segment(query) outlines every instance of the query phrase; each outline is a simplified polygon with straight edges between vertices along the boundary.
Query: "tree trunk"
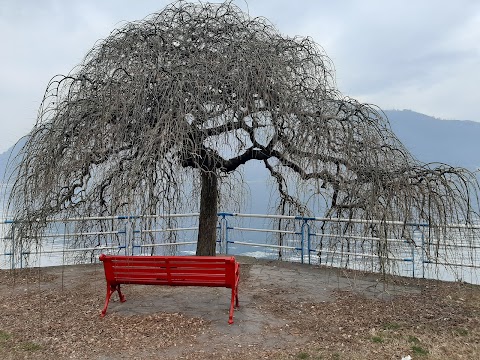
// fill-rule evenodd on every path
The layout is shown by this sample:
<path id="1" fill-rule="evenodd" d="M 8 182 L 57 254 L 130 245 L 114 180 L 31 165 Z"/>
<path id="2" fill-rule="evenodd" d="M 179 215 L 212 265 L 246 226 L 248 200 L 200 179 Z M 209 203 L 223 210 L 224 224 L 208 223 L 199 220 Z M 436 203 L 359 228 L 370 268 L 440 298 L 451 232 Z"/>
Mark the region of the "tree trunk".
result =
<path id="1" fill-rule="evenodd" d="M 205 256 L 215 256 L 216 250 L 217 216 L 218 184 L 217 174 L 214 172 L 201 172 L 201 193 L 200 206 L 199 227 L 198 234 L 196 255 Z"/>

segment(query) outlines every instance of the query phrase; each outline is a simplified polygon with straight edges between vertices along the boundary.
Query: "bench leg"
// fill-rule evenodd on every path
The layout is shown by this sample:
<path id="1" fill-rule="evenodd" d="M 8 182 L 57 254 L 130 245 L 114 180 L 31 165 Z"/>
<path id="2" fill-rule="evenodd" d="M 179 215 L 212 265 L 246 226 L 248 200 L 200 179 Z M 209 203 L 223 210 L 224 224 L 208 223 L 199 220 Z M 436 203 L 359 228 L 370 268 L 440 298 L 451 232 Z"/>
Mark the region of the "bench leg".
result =
<path id="1" fill-rule="evenodd" d="M 117 289 L 116 289 L 118 293 L 120 299 L 120 303 L 121 301 L 122 303 L 126 301 L 126 299 L 122 292 L 121 291 L 120 284 L 118 284 L 117 287 Z"/>
<path id="2" fill-rule="evenodd" d="M 107 283 L 107 292 L 106 297 L 105 304 L 100 316 L 103 317 L 106 315 L 107 310 L 111 296 L 116 291 L 118 292 L 120 299 L 121 302 L 125 302 L 126 300 L 120 289 L 120 285 L 111 285 Z"/>
<path id="3" fill-rule="evenodd" d="M 233 322 L 234 307 L 239 307 L 238 294 L 238 290 L 237 286 L 232 288 L 231 301 L 229 315 L 229 319 L 228 323 L 231 324 L 233 324 L 234 320 Z"/>
<path id="4" fill-rule="evenodd" d="M 236 290 L 235 297 L 236 303 L 235 307 L 237 308 L 240 307 L 238 297 L 238 287 Z"/>

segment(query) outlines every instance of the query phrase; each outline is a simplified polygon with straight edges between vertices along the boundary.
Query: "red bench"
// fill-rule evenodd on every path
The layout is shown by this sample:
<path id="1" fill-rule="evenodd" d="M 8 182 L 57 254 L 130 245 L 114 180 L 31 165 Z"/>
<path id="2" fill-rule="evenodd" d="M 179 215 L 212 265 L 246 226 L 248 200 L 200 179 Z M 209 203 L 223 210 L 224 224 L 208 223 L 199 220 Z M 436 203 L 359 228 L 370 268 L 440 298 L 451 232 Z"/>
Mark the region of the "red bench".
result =
<path id="1" fill-rule="evenodd" d="M 224 287 L 232 289 L 229 317 L 229 324 L 233 324 L 234 299 L 235 307 L 239 307 L 238 298 L 239 266 L 234 257 L 208 256 L 125 256 L 100 254 L 99 260 L 103 262 L 107 286 L 107 291 L 105 305 L 101 313 L 102 318 L 106 314 L 111 295 L 117 290 L 121 302 L 126 302 L 125 298 L 120 289 L 121 284 L 167 285 L 174 286 L 195 286 Z"/>

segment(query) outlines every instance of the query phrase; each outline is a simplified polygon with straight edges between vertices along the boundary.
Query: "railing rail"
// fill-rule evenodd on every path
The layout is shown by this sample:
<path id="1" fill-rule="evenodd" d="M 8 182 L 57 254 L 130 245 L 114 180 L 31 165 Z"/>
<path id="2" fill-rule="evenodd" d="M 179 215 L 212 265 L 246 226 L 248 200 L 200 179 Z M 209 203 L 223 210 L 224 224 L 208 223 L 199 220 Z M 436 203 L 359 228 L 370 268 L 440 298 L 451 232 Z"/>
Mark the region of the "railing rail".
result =
<path id="1" fill-rule="evenodd" d="M 234 213 L 220 212 L 218 217 L 217 251 L 221 253 L 234 254 L 246 253 L 292 261 L 376 271 L 387 261 L 397 268 L 399 275 L 429 277 L 440 268 L 449 280 L 465 280 L 464 273 L 470 271 L 471 277 L 468 282 L 478 283 L 480 278 L 480 225 L 454 224 L 441 228 L 445 231 L 460 232 L 465 236 L 437 247 L 434 238 L 427 238 L 429 224 L 372 220 Z M 30 259 L 40 255 L 62 254 L 62 264 L 67 254 L 76 254 L 93 260 L 101 252 L 122 252 L 126 254 L 168 252 L 192 252 L 196 243 L 196 234 L 198 230 L 198 213 L 180 214 L 140 215 L 125 215 L 101 217 L 80 217 L 64 219 L 49 219 L 50 228 L 38 238 L 34 246 L 22 248 L 24 242 L 16 240 L 15 221 L 10 219 L 0 222 L 0 240 L 3 250 L 0 254 L 0 266 L 14 268 L 35 264 Z M 357 226 L 388 224 L 401 230 L 394 236 L 383 238 L 377 235 L 351 232 L 337 231 L 345 223 L 359 225 Z M 88 224 L 97 222 L 104 224 L 88 229 Z M 388 244 L 388 253 L 382 250 L 380 244 Z M 52 247 L 48 249 L 47 242 L 52 242 Z M 257 253 L 260 248 L 264 254 Z M 277 225 L 282 222 L 282 227 Z"/>

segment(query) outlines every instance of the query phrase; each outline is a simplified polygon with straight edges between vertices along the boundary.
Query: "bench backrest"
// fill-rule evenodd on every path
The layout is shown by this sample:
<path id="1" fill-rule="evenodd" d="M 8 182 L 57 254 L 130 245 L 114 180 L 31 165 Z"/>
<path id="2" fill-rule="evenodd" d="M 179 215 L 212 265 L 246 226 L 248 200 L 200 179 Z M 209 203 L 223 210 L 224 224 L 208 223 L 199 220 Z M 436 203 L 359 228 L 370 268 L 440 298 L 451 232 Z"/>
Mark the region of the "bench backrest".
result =
<path id="1" fill-rule="evenodd" d="M 101 254 L 100 259 L 104 265 L 106 279 L 109 284 L 142 284 L 182 286 L 211 286 L 231 288 L 235 286 L 236 278 L 236 274 L 238 267 L 234 257 L 208 256 L 132 256 L 110 255 Z"/>

